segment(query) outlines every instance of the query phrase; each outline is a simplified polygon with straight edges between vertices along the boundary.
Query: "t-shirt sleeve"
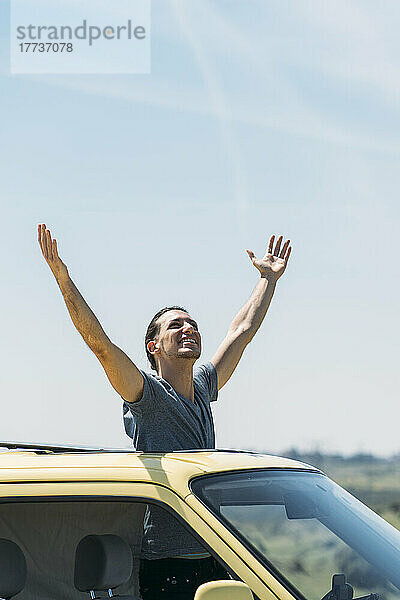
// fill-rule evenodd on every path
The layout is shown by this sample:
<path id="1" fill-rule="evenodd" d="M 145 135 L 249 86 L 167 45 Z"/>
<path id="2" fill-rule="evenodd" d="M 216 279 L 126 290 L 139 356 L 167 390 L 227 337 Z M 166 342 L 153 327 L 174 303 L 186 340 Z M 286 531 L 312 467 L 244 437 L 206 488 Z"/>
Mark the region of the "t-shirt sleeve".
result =
<path id="1" fill-rule="evenodd" d="M 150 374 L 140 370 L 143 377 L 143 392 L 141 398 L 135 402 L 126 402 L 124 399 L 124 409 L 130 410 L 134 413 L 141 414 L 147 410 L 152 410 L 156 404 L 155 400 L 157 393 L 157 385 L 159 388 L 160 385 L 156 379 Z"/>
<path id="2" fill-rule="evenodd" d="M 143 377 L 144 386 L 141 398 L 135 402 L 128 402 L 123 399 L 123 419 L 125 431 L 129 437 L 133 438 L 135 425 L 133 417 L 140 418 L 150 412 L 154 414 L 157 409 L 156 394 L 155 386 L 160 385 L 153 376 L 143 371 L 140 371 Z"/>
<path id="3" fill-rule="evenodd" d="M 218 397 L 218 383 L 217 374 L 216 370 L 214 366 L 211 362 L 208 362 L 203 365 L 199 366 L 196 370 L 194 376 L 199 383 L 209 391 L 210 403 L 216 401 Z"/>

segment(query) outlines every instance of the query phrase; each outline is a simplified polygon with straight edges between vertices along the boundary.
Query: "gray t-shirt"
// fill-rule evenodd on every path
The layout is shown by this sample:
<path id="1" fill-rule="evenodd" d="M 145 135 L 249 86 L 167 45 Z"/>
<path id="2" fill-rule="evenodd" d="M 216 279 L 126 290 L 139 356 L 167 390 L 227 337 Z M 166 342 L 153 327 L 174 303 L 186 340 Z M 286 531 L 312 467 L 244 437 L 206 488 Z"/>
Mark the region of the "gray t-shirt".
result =
<path id="1" fill-rule="evenodd" d="M 140 400 L 134 403 L 123 402 L 123 414 L 125 431 L 132 439 L 135 450 L 147 452 L 170 452 L 175 450 L 208 449 L 215 449 L 215 438 L 214 425 L 210 402 L 217 400 L 218 391 L 217 382 L 217 374 L 214 366 L 209 362 L 197 368 L 194 373 L 194 403 L 174 390 L 170 384 L 159 376 L 143 372 L 144 384 L 143 394 Z M 180 524 L 177 520 L 166 514 L 164 510 L 156 506 L 150 506 L 146 515 L 142 551 L 142 558 L 153 559 L 200 553 L 205 551 Z"/>
<path id="2" fill-rule="evenodd" d="M 194 403 L 174 390 L 170 384 L 159 376 L 141 371 L 144 379 L 143 395 L 139 401 L 132 403 L 124 402 L 123 411 L 125 431 L 132 439 L 135 450 L 147 452 L 170 452 L 176 450 L 203 449 L 211 449 L 215 447 L 214 425 L 210 402 L 216 401 L 218 392 L 217 383 L 217 374 L 213 363 L 209 362 L 195 369 L 194 376 Z"/>

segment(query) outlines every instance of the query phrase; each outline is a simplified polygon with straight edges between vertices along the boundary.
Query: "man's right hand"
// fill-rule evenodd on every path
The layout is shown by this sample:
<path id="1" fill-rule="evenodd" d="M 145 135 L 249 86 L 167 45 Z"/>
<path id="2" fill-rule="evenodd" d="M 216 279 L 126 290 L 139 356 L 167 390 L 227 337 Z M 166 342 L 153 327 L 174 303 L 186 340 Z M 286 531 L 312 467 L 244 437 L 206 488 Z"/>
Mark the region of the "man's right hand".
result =
<path id="1" fill-rule="evenodd" d="M 38 240 L 43 255 L 46 261 L 58 282 L 69 279 L 68 269 L 60 258 L 58 254 L 56 239 L 52 239 L 51 234 L 49 229 L 47 229 L 45 224 L 38 224 Z"/>
<path id="2" fill-rule="evenodd" d="M 140 399 L 143 393 L 144 381 L 142 374 L 131 360 L 122 350 L 112 343 L 102 328 L 97 318 L 90 308 L 69 276 L 67 268 L 58 255 L 56 239 L 52 239 L 51 234 L 44 224 L 39 224 L 38 229 L 38 240 L 44 257 L 55 277 L 62 293 L 71 318 L 76 328 L 86 343 L 100 361 L 112 386 L 127 402 L 134 402 Z"/>

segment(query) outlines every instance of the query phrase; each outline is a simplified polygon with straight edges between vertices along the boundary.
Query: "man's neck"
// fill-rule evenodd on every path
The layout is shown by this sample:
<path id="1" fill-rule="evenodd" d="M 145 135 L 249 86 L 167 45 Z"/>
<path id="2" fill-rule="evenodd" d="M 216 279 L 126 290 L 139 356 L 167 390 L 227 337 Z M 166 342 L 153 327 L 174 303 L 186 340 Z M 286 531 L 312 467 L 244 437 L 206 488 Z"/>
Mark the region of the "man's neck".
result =
<path id="1" fill-rule="evenodd" d="M 194 399 L 193 372 L 193 361 L 186 359 L 179 359 L 175 361 L 166 361 L 159 365 L 158 375 L 168 382 L 174 389 L 178 393 L 182 395 L 193 403 Z"/>

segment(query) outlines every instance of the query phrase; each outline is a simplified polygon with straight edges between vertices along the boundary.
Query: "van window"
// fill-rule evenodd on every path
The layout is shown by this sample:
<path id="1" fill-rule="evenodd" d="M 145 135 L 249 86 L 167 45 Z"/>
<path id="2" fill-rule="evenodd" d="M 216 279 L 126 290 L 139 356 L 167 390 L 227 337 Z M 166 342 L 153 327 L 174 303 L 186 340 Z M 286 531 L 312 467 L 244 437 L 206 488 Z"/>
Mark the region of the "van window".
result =
<path id="1" fill-rule="evenodd" d="M 155 506 L 140 502 L 96 499 L 91 501 L 71 500 L 20 502 L 4 502 L 0 504 L 0 539 L 12 542 L 22 551 L 26 561 L 26 582 L 22 590 L 17 596 L 19 600 L 81 600 L 89 595 L 77 590 L 74 585 L 75 555 L 78 544 L 87 536 L 97 536 L 112 535 L 117 536 L 129 545 L 133 558 L 133 568 L 129 581 L 112 589 L 116 594 L 128 594 L 139 600 L 139 578 L 144 562 L 144 556 L 148 556 L 149 546 L 144 537 L 144 526 L 148 521 L 150 515 L 155 516 L 150 537 L 157 546 L 159 541 L 164 544 L 168 531 L 173 531 L 173 536 L 178 537 L 176 548 L 191 548 L 194 552 L 208 553 L 198 540 L 168 511 L 159 506 Z M 221 568 L 218 578 L 226 578 L 230 576 Z M 151 568 L 155 561 L 149 561 Z"/>

